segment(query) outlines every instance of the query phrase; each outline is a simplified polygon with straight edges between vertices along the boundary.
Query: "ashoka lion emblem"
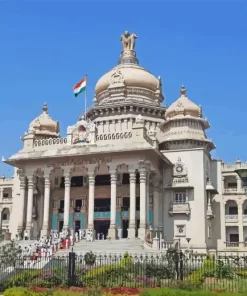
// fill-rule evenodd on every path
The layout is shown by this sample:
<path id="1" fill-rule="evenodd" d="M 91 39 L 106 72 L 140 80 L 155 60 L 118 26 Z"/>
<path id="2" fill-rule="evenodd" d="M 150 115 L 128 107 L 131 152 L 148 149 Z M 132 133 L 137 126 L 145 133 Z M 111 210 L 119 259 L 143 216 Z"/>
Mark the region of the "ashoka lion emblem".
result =
<path id="1" fill-rule="evenodd" d="M 82 124 L 78 126 L 78 129 L 76 134 L 74 134 L 73 144 L 82 143 L 89 143 L 89 136 L 90 130 L 86 123 L 85 125 Z"/>

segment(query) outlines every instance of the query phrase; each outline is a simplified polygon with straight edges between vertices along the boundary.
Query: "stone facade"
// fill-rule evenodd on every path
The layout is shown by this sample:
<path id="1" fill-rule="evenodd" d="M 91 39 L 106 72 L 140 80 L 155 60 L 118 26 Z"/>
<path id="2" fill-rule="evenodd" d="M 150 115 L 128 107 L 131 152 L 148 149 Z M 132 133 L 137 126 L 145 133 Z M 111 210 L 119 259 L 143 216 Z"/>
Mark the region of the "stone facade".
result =
<path id="1" fill-rule="evenodd" d="M 228 178 L 236 178 L 233 167 L 227 165 L 211 158 L 210 151 L 215 148 L 213 142 L 206 137 L 205 130 L 210 126 L 202 114 L 202 108 L 188 99 L 184 85 L 181 89 L 179 98 L 168 108 L 161 105 L 164 100 L 161 77 L 157 78 L 140 66 L 134 50 L 133 40 L 137 38 L 136 34 L 125 33 L 121 38 L 124 47 L 118 65 L 100 78 L 96 85 L 93 105 L 87 113 L 86 118 L 82 116 L 75 124 L 68 127 L 66 136 L 59 136 L 59 123 L 49 116 L 47 104 L 43 105 L 43 113 L 32 121 L 22 139 L 23 147 L 19 152 L 3 161 L 15 167 L 14 176 L 11 180 L 0 178 L 1 200 L 2 230 L 7 224 L 13 237 L 19 232 L 25 232 L 32 239 L 49 234 L 51 230 L 74 229 L 86 229 L 95 230 L 95 235 L 102 233 L 112 239 L 135 238 L 145 241 L 146 235 L 150 228 L 161 230 L 165 241 L 179 241 L 181 247 L 189 247 L 202 252 L 209 249 L 226 248 L 232 246 L 239 248 L 239 244 L 230 244 L 225 242 L 237 238 L 234 234 L 239 233 L 239 241 L 244 249 L 245 218 L 244 195 L 240 180 L 227 183 Z M 3 192 L 11 191 L 7 202 Z M 234 201 L 238 207 L 228 204 L 228 198 Z"/>

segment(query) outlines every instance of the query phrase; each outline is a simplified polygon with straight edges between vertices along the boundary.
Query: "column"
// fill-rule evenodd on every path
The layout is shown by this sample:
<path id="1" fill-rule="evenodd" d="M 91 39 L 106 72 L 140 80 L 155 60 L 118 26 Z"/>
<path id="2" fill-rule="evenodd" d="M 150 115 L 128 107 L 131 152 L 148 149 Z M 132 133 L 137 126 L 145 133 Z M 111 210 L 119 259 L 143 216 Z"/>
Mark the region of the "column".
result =
<path id="1" fill-rule="evenodd" d="M 68 229 L 69 227 L 69 220 L 70 202 L 70 194 L 71 178 L 70 180 L 71 175 L 70 171 L 68 172 L 69 171 L 65 172 L 64 173 L 64 187 L 65 185 L 64 194 L 64 220 L 63 229 Z"/>
<path id="2" fill-rule="evenodd" d="M 48 235 L 49 222 L 50 204 L 50 173 L 45 173 L 44 176 L 44 205 L 43 220 L 43 224 L 41 232 L 41 237 L 47 237 Z"/>
<path id="3" fill-rule="evenodd" d="M 224 194 L 225 188 L 225 176 L 222 176 L 222 186 L 221 184 L 222 188 L 222 194 Z"/>
<path id="4" fill-rule="evenodd" d="M 131 239 L 135 239 L 136 235 L 136 170 L 134 169 L 129 169 L 130 191 L 130 202 L 129 219 L 128 238 Z"/>
<path id="5" fill-rule="evenodd" d="M 20 199 L 19 203 L 20 209 L 19 214 L 18 231 L 18 232 L 22 232 L 24 229 L 24 222 L 25 204 L 25 185 L 26 187 L 25 181 L 26 181 L 25 177 L 22 173 L 19 175 L 20 183 Z"/>
<path id="6" fill-rule="evenodd" d="M 161 208 L 160 199 L 160 194 L 159 181 L 158 177 L 155 176 L 153 182 L 153 227 L 154 229 L 158 229 L 159 226 L 162 225 L 162 221 L 159 221 L 160 217 L 159 212 L 160 214 L 160 206 Z"/>
<path id="7" fill-rule="evenodd" d="M 146 219 L 146 179 L 146 168 L 144 167 L 140 169 L 139 168 L 140 178 L 140 226 L 138 232 L 138 238 L 144 240 L 145 238 L 147 222 Z"/>
<path id="8" fill-rule="evenodd" d="M 220 204 L 220 213 L 221 229 L 221 242 L 224 247 L 227 245 L 225 245 L 226 241 L 226 233 L 225 216 L 225 201 L 221 201 Z"/>
<path id="9" fill-rule="evenodd" d="M 237 192 L 240 193 L 243 191 L 242 188 L 242 181 L 240 177 L 238 175 L 237 177 Z"/>
<path id="10" fill-rule="evenodd" d="M 146 175 L 146 222 L 148 227 L 149 225 L 149 205 L 150 189 L 149 191 L 150 185 L 149 187 L 150 183 L 150 172 L 148 171 Z"/>
<path id="11" fill-rule="evenodd" d="M 28 194 L 27 207 L 27 211 L 26 228 L 25 233 L 26 233 L 28 238 L 31 239 L 32 237 L 32 220 L 33 204 L 33 200 L 34 182 L 33 178 L 34 179 L 33 175 L 29 176 L 27 176 L 28 182 Z"/>
<path id="12" fill-rule="evenodd" d="M 1 188 L 0 189 L 0 201 L 4 200 L 3 199 L 3 190 L 5 189 Z"/>
<path id="13" fill-rule="evenodd" d="M 94 228 L 94 204 L 95 186 L 95 177 L 94 172 L 92 172 L 88 174 L 89 189 L 88 202 L 88 229 L 93 230 Z"/>
<path id="14" fill-rule="evenodd" d="M 2 234 L 2 209 L 0 209 L 0 234 Z"/>
<path id="15" fill-rule="evenodd" d="M 116 182 L 117 180 L 117 173 L 116 169 L 114 169 L 110 171 L 111 183 L 111 202 L 110 223 L 110 227 L 108 231 L 108 237 L 114 240 L 117 238 L 116 219 L 116 204 L 117 186 Z"/>
<path id="16" fill-rule="evenodd" d="M 242 201 L 238 201 L 238 220 L 239 236 L 239 241 L 243 246 L 244 241 L 243 226 L 243 203 Z"/>

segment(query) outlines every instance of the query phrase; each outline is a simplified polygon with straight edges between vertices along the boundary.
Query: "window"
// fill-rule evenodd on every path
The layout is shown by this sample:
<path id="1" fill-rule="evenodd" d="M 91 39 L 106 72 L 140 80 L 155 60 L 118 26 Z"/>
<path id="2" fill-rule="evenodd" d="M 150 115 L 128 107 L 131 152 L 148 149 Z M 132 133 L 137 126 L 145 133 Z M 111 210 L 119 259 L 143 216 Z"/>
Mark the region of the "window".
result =
<path id="1" fill-rule="evenodd" d="M 238 215 L 238 207 L 234 206 L 229 206 L 229 215 Z"/>
<path id="2" fill-rule="evenodd" d="M 186 192 L 176 192 L 175 194 L 175 198 L 174 202 L 179 203 L 185 203 L 186 201 Z"/>
<path id="3" fill-rule="evenodd" d="M 75 176 L 71 178 L 71 187 L 82 187 L 83 185 L 83 176 Z"/>
<path id="4" fill-rule="evenodd" d="M 8 214 L 7 213 L 3 213 L 2 216 L 2 220 L 8 220 Z"/>
<path id="5" fill-rule="evenodd" d="M 9 193 L 3 193 L 3 198 L 8 198 L 9 197 Z"/>
<path id="6" fill-rule="evenodd" d="M 97 175 L 95 178 L 95 186 L 107 186 L 111 185 L 111 179 L 109 174 L 105 175 Z"/>

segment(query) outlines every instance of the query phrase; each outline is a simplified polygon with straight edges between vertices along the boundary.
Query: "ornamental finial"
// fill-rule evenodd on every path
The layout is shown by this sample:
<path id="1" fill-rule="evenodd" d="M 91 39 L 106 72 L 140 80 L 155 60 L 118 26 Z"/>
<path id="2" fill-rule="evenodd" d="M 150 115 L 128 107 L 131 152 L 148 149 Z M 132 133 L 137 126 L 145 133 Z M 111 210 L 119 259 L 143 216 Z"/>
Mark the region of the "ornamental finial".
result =
<path id="1" fill-rule="evenodd" d="M 188 90 L 184 87 L 183 83 L 180 90 L 180 94 L 185 96 L 187 91 Z"/>
<path id="2" fill-rule="evenodd" d="M 43 112 L 47 113 L 48 109 L 47 103 L 44 103 L 43 108 L 42 107 Z"/>

